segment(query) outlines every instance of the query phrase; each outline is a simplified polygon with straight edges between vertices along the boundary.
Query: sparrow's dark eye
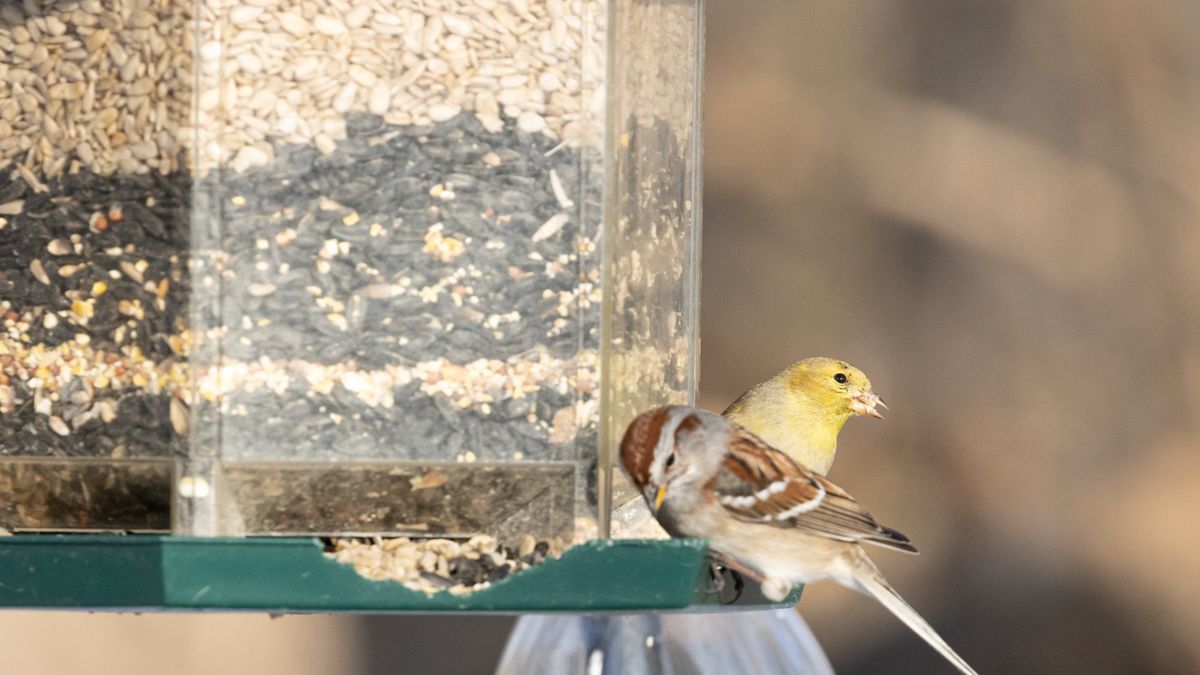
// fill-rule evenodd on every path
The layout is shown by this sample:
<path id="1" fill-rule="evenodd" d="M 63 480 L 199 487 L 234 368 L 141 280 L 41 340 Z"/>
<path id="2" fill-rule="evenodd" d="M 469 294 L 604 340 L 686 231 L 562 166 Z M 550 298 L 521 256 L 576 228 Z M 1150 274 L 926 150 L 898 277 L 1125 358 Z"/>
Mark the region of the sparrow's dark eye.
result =
<path id="1" fill-rule="evenodd" d="M 848 378 L 844 373 L 837 373 L 834 377 L 835 381 L 839 383 L 846 383 Z"/>
<path id="2" fill-rule="evenodd" d="M 667 459 L 665 465 L 667 469 L 671 468 L 675 461 L 676 457 L 673 452 Z"/>

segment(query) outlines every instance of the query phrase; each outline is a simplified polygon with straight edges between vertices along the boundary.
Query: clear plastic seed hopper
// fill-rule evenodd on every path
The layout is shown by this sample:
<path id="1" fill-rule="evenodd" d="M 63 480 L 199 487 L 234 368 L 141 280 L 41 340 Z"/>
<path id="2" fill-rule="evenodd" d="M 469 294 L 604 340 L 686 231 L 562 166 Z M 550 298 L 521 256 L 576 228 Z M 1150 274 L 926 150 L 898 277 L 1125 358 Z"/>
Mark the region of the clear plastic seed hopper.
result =
<path id="1" fill-rule="evenodd" d="M 3 604 L 78 606 L 229 606 L 310 609 L 462 608 L 537 605 L 521 584 L 574 583 L 573 566 L 612 576 L 612 566 L 645 560 L 665 578 L 688 577 L 653 598 L 619 586 L 591 607 L 689 604 L 704 570 L 702 544 L 580 544 L 655 530 L 614 464 L 613 451 L 627 421 L 646 407 L 693 398 L 698 354 L 701 14 L 696 0 L 371 0 L 80 1 L 7 3 L 0 7 L 0 385 L 0 528 L 22 535 L 0 541 L 0 566 L 7 574 L 41 561 L 21 584 L 59 588 L 48 596 L 0 590 Z M 459 560 L 502 559 L 564 556 L 481 592 L 431 596 L 365 579 L 323 552 L 363 537 L 366 576 L 389 577 L 388 542 L 444 539 Z M 112 589 L 141 566 L 162 585 Z M 288 586 L 288 571 L 326 585 L 308 594 Z M 85 558 L 95 571 L 71 578 Z"/>

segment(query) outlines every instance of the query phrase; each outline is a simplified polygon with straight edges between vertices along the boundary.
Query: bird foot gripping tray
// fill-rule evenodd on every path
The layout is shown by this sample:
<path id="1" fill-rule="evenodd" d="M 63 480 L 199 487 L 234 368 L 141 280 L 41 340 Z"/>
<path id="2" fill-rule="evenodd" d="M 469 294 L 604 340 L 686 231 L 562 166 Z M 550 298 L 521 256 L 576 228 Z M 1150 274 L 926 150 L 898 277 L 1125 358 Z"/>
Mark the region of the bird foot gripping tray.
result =
<path id="1" fill-rule="evenodd" d="M 33 607 L 340 609 L 616 609 L 682 607 L 693 601 L 705 558 L 699 543 L 604 541 L 631 532 L 644 518 L 610 456 L 625 424 L 646 407 L 693 398 L 697 356 L 702 12 L 698 0 L 380 0 L 375 3 L 87 0 L 76 3 L 5 2 L 0 5 L 0 457 L 0 530 L 18 535 L 0 538 L 0 605 Z M 436 585 L 468 577 L 493 583 L 469 595 L 416 593 L 397 582 L 362 579 L 355 571 Z M 401 575 L 396 560 L 411 547 L 420 554 Z M 318 536 L 338 540 L 328 557 Z"/>

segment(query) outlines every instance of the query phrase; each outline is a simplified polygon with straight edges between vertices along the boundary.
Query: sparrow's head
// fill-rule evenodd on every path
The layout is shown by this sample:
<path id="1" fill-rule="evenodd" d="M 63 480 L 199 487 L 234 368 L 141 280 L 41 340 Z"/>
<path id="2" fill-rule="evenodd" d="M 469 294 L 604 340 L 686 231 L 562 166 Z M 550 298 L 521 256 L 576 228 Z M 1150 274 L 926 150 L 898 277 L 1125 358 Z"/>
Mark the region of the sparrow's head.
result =
<path id="1" fill-rule="evenodd" d="M 865 415 L 882 419 L 882 415 L 876 410 L 876 406 L 888 407 L 873 391 L 870 381 L 861 370 L 841 360 L 823 357 L 813 357 L 794 363 L 779 376 L 784 379 L 788 391 L 802 401 L 843 419 L 853 415 Z"/>
<path id="2" fill-rule="evenodd" d="M 640 414 L 628 427 L 621 443 L 620 452 L 622 464 L 635 485 L 655 512 L 660 510 L 669 485 L 706 480 L 716 469 L 724 454 L 724 439 L 728 433 L 728 423 L 718 415 L 687 406 L 665 406 Z"/>

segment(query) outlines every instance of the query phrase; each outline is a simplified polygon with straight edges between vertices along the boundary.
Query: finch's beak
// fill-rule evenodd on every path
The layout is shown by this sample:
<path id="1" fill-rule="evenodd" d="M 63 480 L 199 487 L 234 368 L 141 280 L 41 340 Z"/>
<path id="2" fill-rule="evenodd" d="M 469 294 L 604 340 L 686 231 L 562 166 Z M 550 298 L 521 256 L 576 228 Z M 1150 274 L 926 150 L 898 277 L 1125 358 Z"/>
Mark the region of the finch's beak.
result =
<path id="1" fill-rule="evenodd" d="M 661 509 L 661 505 L 665 498 L 667 493 L 667 484 L 664 483 L 657 488 L 654 503 L 654 512 L 656 513 Z"/>
<path id="2" fill-rule="evenodd" d="M 879 419 L 884 419 L 875 407 L 879 406 L 887 410 L 887 406 L 879 396 L 873 393 L 870 389 L 865 389 L 855 394 L 852 398 L 851 409 L 856 414 L 870 416 Z"/>

